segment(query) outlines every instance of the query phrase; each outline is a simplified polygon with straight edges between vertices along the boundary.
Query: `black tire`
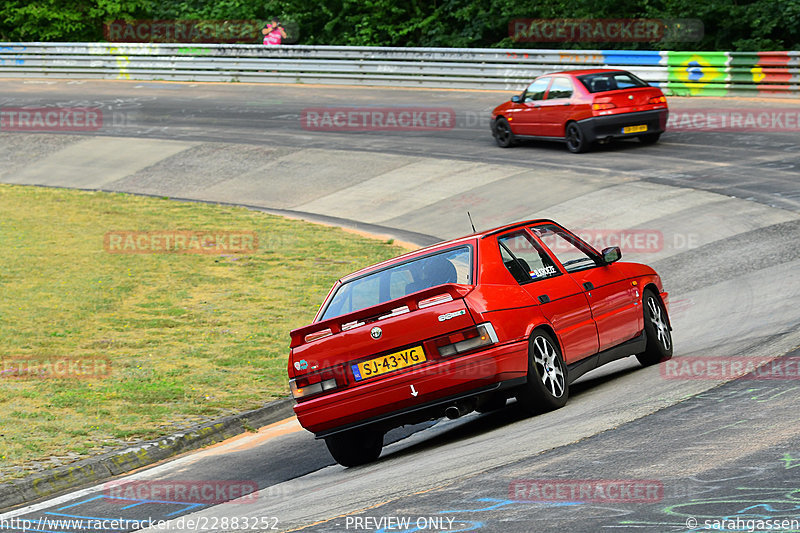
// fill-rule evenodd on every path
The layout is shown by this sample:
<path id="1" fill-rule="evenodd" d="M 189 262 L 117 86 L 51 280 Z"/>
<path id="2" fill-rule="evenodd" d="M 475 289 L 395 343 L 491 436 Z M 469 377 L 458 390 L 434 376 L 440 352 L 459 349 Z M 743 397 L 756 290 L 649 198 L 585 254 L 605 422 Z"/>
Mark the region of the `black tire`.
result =
<path id="1" fill-rule="evenodd" d="M 571 122 L 566 126 L 565 135 L 565 139 L 568 150 L 573 153 L 584 153 L 588 147 L 588 144 L 581 128 L 576 122 Z"/>
<path id="2" fill-rule="evenodd" d="M 673 346 L 667 313 L 660 299 L 650 288 L 644 291 L 642 300 L 644 319 L 644 328 L 647 342 L 645 351 L 635 356 L 644 367 L 669 360 L 673 353 Z"/>
<path id="3" fill-rule="evenodd" d="M 566 404 L 569 394 L 567 368 L 563 360 L 558 343 L 553 338 L 550 334 L 543 330 L 538 329 L 533 332 L 529 341 L 528 358 L 528 373 L 527 382 L 517 393 L 516 398 L 522 409 L 529 414 L 537 414 L 560 408 Z"/>
<path id="4" fill-rule="evenodd" d="M 638 138 L 641 143 L 645 145 L 651 145 L 656 143 L 660 140 L 661 133 L 652 133 L 650 134 L 640 135 Z"/>
<path id="5" fill-rule="evenodd" d="M 359 429 L 335 434 L 324 439 L 329 451 L 336 462 L 345 467 L 351 467 L 366 464 L 375 461 L 380 455 L 383 445 L 383 432 L 367 429 Z"/>
<path id="6" fill-rule="evenodd" d="M 513 145 L 515 141 L 515 137 L 507 120 L 502 117 L 500 117 L 496 120 L 493 134 L 498 146 L 503 148 L 507 148 Z"/>

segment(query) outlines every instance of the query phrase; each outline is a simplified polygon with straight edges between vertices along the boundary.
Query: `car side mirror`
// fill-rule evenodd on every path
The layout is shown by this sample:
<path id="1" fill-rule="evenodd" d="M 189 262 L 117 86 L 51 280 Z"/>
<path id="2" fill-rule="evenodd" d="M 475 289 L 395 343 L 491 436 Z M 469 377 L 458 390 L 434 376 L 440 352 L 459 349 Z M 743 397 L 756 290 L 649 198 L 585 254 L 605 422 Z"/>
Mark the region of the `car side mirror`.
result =
<path id="1" fill-rule="evenodd" d="M 615 246 L 603 249 L 602 254 L 603 260 L 605 264 L 610 264 L 615 262 L 622 258 L 622 254 L 620 248 Z"/>
<path id="2" fill-rule="evenodd" d="M 519 103 L 523 100 L 522 99 L 521 95 L 515 95 L 511 97 L 511 102 L 514 103 Z"/>

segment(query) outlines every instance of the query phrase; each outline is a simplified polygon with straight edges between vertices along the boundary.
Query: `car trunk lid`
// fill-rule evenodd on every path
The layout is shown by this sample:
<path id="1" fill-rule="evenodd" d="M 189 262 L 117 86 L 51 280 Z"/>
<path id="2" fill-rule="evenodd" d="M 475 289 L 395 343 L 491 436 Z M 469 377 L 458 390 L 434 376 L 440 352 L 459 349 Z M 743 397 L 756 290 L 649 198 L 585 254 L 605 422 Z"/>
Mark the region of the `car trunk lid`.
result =
<path id="1" fill-rule="evenodd" d="M 476 325 L 463 298 L 474 288 L 468 285 L 446 284 L 433 287 L 363 309 L 296 329 L 291 332 L 290 377 L 367 359 L 372 357 L 422 345 L 425 340 Z M 347 367 L 349 381 L 353 382 L 352 369 Z M 429 354 L 426 349 L 427 361 L 439 354 Z"/>
<path id="2" fill-rule="evenodd" d="M 663 96 L 661 90 L 655 87 L 636 87 L 599 93 L 595 93 L 593 101 L 595 112 L 600 105 L 600 110 L 610 109 L 612 113 L 625 112 L 639 110 L 644 110 L 667 106 L 665 102 L 651 103 L 651 99 L 659 98 Z M 607 106 L 607 104 L 613 104 L 613 106 Z"/>

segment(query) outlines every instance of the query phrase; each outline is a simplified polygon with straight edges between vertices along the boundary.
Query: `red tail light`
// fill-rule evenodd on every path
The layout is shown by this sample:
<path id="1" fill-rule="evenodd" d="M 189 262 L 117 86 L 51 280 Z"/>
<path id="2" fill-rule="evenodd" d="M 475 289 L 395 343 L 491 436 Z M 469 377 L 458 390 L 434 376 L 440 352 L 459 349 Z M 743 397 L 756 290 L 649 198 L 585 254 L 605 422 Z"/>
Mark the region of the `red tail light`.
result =
<path id="1" fill-rule="evenodd" d="M 430 343 L 434 349 L 438 352 L 441 357 L 447 357 L 468 352 L 494 344 L 498 342 L 497 336 L 491 323 L 487 322 L 467 329 L 452 333 L 448 335 L 434 339 Z"/>
<path id="2" fill-rule="evenodd" d="M 655 104 L 666 103 L 666 100 L 667 101 L 665 96 L 660 96 L 656 97 L 652 97 L 650 98 L 648 103 L 651 104 Z"/>
<path id="3" fill-rule="evenodd" d="M 347 385 L 347 380 L 343 365 L 339 365 L 322 371 L 304 375 L 290 380 L 290 388 L 293 396 L 296 400 L 309 397 Z"/>
<path id="4" fill-rule="evenodd" d="M 608 102 L 610 103 L 595 103 L 592 105 L 592 109 L 596 111 L 599 110 L 605 110 L 609 109 L 616 108 L 615 104 Z"/>

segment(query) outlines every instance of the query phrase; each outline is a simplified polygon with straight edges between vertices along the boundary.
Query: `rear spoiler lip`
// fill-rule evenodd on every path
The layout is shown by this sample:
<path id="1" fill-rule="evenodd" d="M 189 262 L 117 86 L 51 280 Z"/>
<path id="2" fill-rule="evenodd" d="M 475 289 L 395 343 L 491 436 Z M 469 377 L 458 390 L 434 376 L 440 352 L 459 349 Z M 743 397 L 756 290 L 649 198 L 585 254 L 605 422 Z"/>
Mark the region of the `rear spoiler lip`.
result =
<path id="1" fill-rule="evenodd" d="M 298 328 L 291 331 L 291 340 L 290 349 L 306 344 L 305 337 L 310 334 L 330 328 L 332 335 L 341 332 L 341 325 L 389 312 L 399 307 L 407 306 L 410 311 L 417 310 L 419 301 L 444 293 L 448 294 L 454 299 L 463 298 L 474 289 L 474 285 L 467 285 L 451 283 L 432 287 L 370 307 Z"/>

